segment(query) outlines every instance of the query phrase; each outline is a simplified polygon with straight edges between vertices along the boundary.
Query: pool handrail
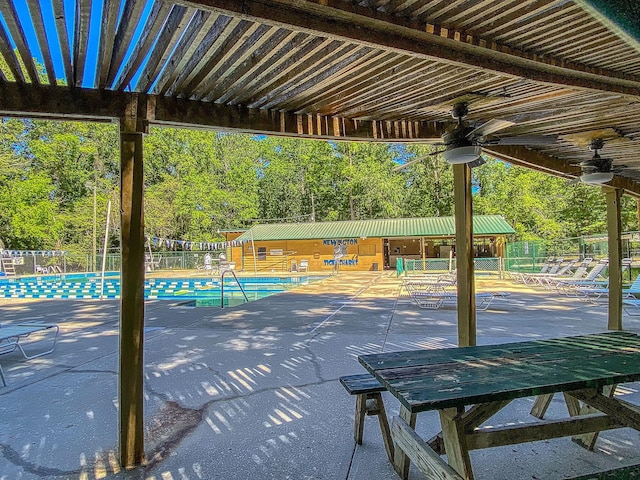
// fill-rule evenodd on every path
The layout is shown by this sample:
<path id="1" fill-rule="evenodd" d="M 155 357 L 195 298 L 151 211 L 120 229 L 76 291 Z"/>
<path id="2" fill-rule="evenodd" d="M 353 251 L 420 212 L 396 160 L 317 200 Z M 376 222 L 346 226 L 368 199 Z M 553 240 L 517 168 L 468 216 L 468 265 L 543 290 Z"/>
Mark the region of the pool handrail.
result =
<path id="1" fill-rule="evenodd" d="M 233 270 L 228 269 L 221 272 L 221 308 L 224 308 L 224 280 L 225 274 L 230 273 L 232 274 L 236 281 L 244 297 L 246 302 L 249 302 L 248 298 L 237 276 Z"/>

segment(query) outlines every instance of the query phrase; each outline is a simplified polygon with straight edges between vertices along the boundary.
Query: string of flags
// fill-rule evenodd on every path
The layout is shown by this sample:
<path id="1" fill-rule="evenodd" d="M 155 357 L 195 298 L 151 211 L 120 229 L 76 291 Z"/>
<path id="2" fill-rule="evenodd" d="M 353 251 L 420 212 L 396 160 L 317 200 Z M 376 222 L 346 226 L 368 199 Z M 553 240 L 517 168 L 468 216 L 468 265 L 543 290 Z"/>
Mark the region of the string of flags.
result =
<path id="1" fill-rule="evenodd" d="M 66 255 L 67 251 L 51 250 L 2 250 L 1 253 L 2 256 L 22 257 L 25 256 L 40 256 L 49 257 L 62 256 Z"/>
<path id="2" fill-rule="evenodd" d="M 242 245 L 248 241 L 246 240 L 240 241 L 236 240 L 217 242 L 197 242 L 181 240 L 153 237 L 147 237 L 148 242 L 155 248 L 159 248 L 163 247 L 172 250 L 178 248 L 182 250 L 212 251 L 224 249 L 230 247 L 237 247 Z"/>

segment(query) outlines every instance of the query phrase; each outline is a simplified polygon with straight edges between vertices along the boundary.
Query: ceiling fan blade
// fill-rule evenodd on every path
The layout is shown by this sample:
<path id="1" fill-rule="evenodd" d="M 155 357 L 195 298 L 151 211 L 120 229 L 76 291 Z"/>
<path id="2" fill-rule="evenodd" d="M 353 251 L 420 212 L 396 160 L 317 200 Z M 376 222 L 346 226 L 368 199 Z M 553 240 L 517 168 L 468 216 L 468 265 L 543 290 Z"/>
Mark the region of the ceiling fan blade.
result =
<path id="1" fill-rule="evenodd" d="M 496 132 L 512 126 L 516 123 L 508 120 L 493 119 L 474 129 L 467 134 L 467 138 L 484 137 Z"/>
<path id="2" fill-rule="evenodd" d="M 480 156 L 478 159 L 468 163 L 466 164 L 471 168 L 473 168 L 481 166 L 485 164 L 486 162 L 486 160 L 482 157 Z"/>
<path id="3" fill-rule="evenodd" d="M 444 150 L 440 150 L 440 151 L 431 152 L 431 153 L 419 156 L 412 159 L 404 163 L 397 166 L 392 169 L 393 172 L 399 171 L 411 165 L 419 162 L 432 156 L 434 156 L 444 152 Z"/>
<path id="4" fill-rule="evenodd" d="M 491 140 L 490 144 L 505 145 L 515 145 L 538 146 L 550 145 L 556 142 L 558 138 L 556 135 L 523 135 L 521 136 L 507 137 Z"/>

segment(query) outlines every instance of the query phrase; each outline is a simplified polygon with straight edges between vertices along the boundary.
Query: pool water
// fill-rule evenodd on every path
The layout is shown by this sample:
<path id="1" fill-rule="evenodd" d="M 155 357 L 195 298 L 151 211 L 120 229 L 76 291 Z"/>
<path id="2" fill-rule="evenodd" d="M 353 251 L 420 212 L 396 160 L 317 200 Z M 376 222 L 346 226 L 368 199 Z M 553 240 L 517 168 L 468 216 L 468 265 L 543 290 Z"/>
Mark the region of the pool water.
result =
<path id="1" fill-rule="evenodd" d="M 0 278 L 0 298 L 86 299 L 98 299 L 102 293 L 102 298 L 120 298 L 120 279 L 118 271 L 105 274 L 103 285 L 99 274 L 70 274 L 37 276 L 14 278 Z M 145 280 L 145 299 L 174 300 L 184 300 L 188 306 L 221 306 L 221 283 L 219 278 L 150 278 Z M 250 302 L 306 284 L 323 277 L 300 276 L 302 277 L 239 277 L 238 280 Z M 231 306 L 246 302 L 240 287 L 233 277 L 225 277 L 224 282 L 224 306 Z"/>

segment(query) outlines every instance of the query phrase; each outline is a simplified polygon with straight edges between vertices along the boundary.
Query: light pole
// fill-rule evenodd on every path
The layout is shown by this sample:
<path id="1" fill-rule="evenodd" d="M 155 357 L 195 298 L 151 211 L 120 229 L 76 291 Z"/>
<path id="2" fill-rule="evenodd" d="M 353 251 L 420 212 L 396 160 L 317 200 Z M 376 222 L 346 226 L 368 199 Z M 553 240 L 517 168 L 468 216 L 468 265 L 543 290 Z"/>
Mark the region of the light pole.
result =
<path id="1" fill-rule="evenodd" d="M 93 257 L 92 255 L 93 263 L 93 271 L 96 272 L 97 270 L 97 169 L 94 169 L 93 195 L 93 234 L 92 239 Z"/>
<path id="2" fill-rule="evenodd" d="M 94 168 L 94 178 L 93 182 L 88 181 L 84 184 L 87 189 L 92 188 L 93 192 L 93 209 L 92 240 L 92 253 L 90 265 L 87 266 L 94 272 L 97 272 L 97 169 Z"/>

